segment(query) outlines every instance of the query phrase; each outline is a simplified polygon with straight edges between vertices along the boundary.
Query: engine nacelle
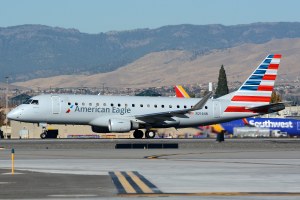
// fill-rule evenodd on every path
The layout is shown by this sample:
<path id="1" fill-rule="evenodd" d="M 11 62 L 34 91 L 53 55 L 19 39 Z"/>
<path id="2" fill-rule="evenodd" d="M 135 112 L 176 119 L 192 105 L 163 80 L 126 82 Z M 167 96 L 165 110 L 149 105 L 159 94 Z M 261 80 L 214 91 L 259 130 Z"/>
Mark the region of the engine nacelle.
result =
<path id="1" fill-rule="evenodd" d="M 130 132 L 128 131 L 132 130 L 132 122 L 130 120 L 126 119 L 110 119 L 108 124 L 108 128 L 110 132 Z"/>
<path id="2" fill-rule="evenodd" d="M 93 126 L 91 127 L 93 132 L 98 133 L 108 133 L 109 131 L 108 127 Z"/>

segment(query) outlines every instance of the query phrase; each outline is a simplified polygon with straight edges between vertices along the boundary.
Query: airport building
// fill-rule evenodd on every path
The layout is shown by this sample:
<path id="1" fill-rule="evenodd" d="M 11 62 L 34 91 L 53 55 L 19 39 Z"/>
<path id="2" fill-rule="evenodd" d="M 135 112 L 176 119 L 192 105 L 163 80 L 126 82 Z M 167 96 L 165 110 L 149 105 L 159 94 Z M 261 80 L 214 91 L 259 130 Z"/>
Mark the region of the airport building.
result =
<path id="1" fill-rule="evenodd" d="M 46 129 L 49 131 L 57 131 L 57 138 L 133 138 L 132 131 L 128 133 L 96 133 L 92 132 L 91 127 L 87 125 L 47 125 Z M 6 134 L 6 128 L 4 125 L 2 128 L 5 136 L 8 135 L 13 139 L 25 139 L 40 138 L 41 134 L 45 129 L 37 124 L 20 122 L 15 121 L 11 121 L 11 126 L 9 126 Z M 161 129 L 157 130 L 157 134 L 159 137 L 170 138 L 191 138 L 199 133 L 199 130 L 194 128 L 186 128 L 177 130 L 173 128 L 167 128 L 165 129 Z"/>

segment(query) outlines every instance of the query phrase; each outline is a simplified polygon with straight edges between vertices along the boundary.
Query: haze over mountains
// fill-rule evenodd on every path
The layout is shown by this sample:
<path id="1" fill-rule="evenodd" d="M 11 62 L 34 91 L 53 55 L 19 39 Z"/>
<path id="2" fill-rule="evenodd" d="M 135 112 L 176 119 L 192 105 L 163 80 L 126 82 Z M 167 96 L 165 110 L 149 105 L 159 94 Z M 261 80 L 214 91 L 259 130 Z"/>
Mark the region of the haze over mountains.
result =
<path id="1" fill-rule="evenodd" d="M 0 28 L 0 64 L 1 74 L 9 75 L 14 82 L 23 81 L 17 85 L 32 87 L 37 84 L 41 87 L 52 85 L 53 87 L 72 86 L 90 86 L 99 87 L 104 82 L 115 86 L 138 87 L 153 85 L 158 86 L 179 83 L 197 83 L 211 81 L 215 78 L 221 64 L 225 64 L 228 75 L 237 80 L 244 79 L 254 68 L 268 53 L 282 53 L 284 57 L 282 63 L 286 70 L 282 78 L 296 78 L 300 75 L 297 65 L 300 61 L 299 55 L 300 43 L 300 23 L 281 22 L 283 23 L 260 23 L 230 26 L 216 25 L 183 25 L 167 26 L 156 29 L 141 29 L 129 31 L 113 32 L 94 34 L 86 34 L 73 29 L 56 28 L 39 25 L 27 25 L 4 28 Z M 25 81 L 37 78 L 56 76 L 63 75 L 54 78 Z"/>

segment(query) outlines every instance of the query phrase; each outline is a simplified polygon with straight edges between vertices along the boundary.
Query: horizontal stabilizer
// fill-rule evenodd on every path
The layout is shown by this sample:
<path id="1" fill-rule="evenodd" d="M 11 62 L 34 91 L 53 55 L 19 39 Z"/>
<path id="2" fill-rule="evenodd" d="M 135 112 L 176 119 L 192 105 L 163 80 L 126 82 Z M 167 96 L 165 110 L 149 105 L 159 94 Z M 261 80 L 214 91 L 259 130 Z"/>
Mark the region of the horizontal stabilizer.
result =
<path id="1" fill-rule="evenodd" d="M 285 104 L 283 103 L 272 103 L 274 104 L 270 104 L 254 107 L 247 108 L 245 109 L 249 110 L 259 113 L 264 113 L 264 114 L 276 112 L 280 111 L 284 109 L 285 109 Z"/>

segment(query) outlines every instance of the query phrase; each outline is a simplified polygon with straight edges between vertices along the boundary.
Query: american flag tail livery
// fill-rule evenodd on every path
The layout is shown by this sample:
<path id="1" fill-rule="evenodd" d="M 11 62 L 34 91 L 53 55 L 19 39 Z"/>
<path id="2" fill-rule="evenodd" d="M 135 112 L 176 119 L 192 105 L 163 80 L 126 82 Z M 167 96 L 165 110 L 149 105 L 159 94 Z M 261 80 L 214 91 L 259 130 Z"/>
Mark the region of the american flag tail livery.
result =
<path id="1" fill-rule="evenodd" d="M 276 112 L 278 110 L 282 110 L 284 105 L 283 103 L 270 104 L 271 97 L 277 74 L 281 57 L 281 54 L 271 54 L 266 57 L 263 61 L 249 77 L 236 92 L 231 93 L 219 98 L 222 99 L 230 99 L 230 102 L 224 112 L 227 115 L 240 113 L 242 114 L 249 113 L 250 116 L 256 113 L 263 114 L 272 112 Z"/>

